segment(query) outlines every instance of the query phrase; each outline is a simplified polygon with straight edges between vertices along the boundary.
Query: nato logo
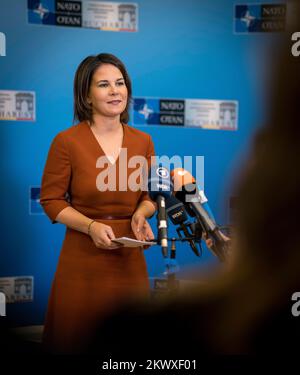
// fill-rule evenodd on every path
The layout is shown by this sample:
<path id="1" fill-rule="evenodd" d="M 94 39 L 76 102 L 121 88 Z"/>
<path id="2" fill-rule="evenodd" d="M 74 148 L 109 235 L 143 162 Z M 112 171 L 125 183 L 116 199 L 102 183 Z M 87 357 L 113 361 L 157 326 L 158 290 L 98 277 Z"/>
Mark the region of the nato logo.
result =
<path id="1" fill-rule="evenodd" d="M 138 98 L 134 98 L 133 108 L 134 112 L 133 120 L 135 125 L 159 124 L 159 113 L 160 109 L 159 104 L 159 99 Z"/>
<path id="2" fill-rule="evenodd" d="M 64 26 L 72 26 L 81 27 L 81 11 L 82 13 L 81 5 L 81 1 L 47 0 L 38 1 L 36 0 L 28 0 L 28 23 L 51 25 Z"/>
<path id="3" fill-rule="evenodd" d="M 6 56 L 6 37 L 4 33 L 0 32 L 0 56 Z"/>
<path id="4" fill-rule="evenodd" d="M 185 102 L 184 100 L 172 99 L 160 99 L 160 117 L 159 115 L 160 124 L 163 125 L 184 126 L 185 120 Z"/>
<path id="5" fill-rule="evenodd" d="M 28 0 L 28 22 L 30 23 L 41 24 L 48 24 L 52 25 L 55 24 L 55 7 L 54 0 L 44 0 L 40 1 L 32 0 Z"/>
<path id="6" fill-rule="evenodd" d="M 235 5 L 235 32 L 238 33 L 271 32 L 285 31 L 286 4 L 270 4 L 261 4 L 239 5 Z"/>
<path id="7" fill-rule="evenodd" d="M 236 32 L 245 33 L 253 31 L 257 28 L 260 17 L 260 5 L 236 5 L 235 12 L 235 30 Z"/>
<path id="8" fill-rule="evenodd" d="M 165 125 L 180 126 L 184 126 L 184 118 L 185 104 L 184 100 L 172 99 L 158 99 L 138 98 L 134 98 L 134 116 L 133 120 L 135 125 Z"/>
<path id="9" fill-rule="evenodd" d="M 44 214 L 43 208 L 42 207 L 40 203 L 40 187 L 30 187 L 30 201 L 29 206 L 30 204 L 29 214 L 32 215 L 37 215 Z"/>

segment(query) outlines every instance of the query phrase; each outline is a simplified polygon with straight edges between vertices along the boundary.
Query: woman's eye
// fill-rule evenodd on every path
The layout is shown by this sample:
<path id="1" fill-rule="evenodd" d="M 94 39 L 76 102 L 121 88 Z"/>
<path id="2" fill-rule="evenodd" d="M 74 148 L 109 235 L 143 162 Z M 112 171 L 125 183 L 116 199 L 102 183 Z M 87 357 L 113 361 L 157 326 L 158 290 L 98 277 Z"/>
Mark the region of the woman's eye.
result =
<path id="1" fill-rule="evenodd" d="M 97 86 L 99 87 L 104 88 L 108 87 L 108 83 L 102 83 Z M 122 86 L 126 83 L 122 81 L 123 82 L 118 82 L 117 81 L 116 86 Z"/>

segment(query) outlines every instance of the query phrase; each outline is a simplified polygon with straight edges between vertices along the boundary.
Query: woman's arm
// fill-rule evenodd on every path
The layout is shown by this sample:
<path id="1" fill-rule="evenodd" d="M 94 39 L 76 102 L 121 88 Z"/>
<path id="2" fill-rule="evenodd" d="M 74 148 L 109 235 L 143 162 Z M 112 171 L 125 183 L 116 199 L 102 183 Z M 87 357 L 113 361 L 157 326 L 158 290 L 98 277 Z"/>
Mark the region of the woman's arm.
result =
<path id="1" fill-rule="evenodd" d="M 156 210 L 155 204 L 147 200 L 144 200 L 140 202 L 135 212 L 134 211 L 134 215 L 142 215 L 146 218 L 152 217 Z"/>
<path id="2" fill-rule="evenodd" d="M 134 233 L 137 239 L 143 241 L 148 241 L 154 239 L 154 235 L 150 226 L 146 219 L 147 218 L 153 216 L 156 210 L 155 206 L 149 200 L 145 200 L 141 202 L 140 202 L 137 208 L 132 217 L 131 226 Z"/>
<path id="3" fill-rule="evenodd" d="M 64 224 L 68 227 L 72 229 L 74 229 L 83 233 L 88 234 L 88 229 L 89 225 L 92 221 L 93 220 L 89 218 L 78 211 L 72 207 L 67 207 L 62 210 L 59 213 L 55 219 L 55 221 Z"/>
<path id="4" fill-rule="evenodd" d="M 78 211 L 72 207 L 67 207 L 61 210 L 55 219 L 55 221 L 64 224 L 68 227 L 86 234 L 90 235 L 96 246 L 102 248 L 111 249 L 121 247 L 112 243 L 111 240 L 115 239 L 115 236 L 111 227 L 102 223 L 97 222 L 89 218 Z"/>
<path id="5" fill-rule="evenodd" d="M 67 142 L 63 133 L 59 133 L 54 139 L 49 150 L 47 161 L 44 170 L 41 189 L 40 202 L 45 212 L 53 223 L 59 222 L 71 228 L 86 234 L 89 234 L 97 247 L 108 248 L 115 248 L 115 245 L 112 245 L 111 240 L 115 238 L 114 234 L 110 226 L 96 222 L 82 214 L 71 206 L 71 203 L 67 200 L 66 195 L 68 191 L 72 172 L 71 159 L 68 151 Z"/>

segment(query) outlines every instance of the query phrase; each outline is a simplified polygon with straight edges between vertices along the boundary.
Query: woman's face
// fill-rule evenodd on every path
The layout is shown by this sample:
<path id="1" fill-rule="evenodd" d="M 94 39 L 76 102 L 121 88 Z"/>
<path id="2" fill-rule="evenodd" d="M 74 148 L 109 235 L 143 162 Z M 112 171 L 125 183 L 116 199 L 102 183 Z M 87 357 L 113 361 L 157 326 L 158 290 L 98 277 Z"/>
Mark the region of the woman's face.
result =
<path id="1" fill-rule="evenodd" d="M 92 105 L 93 111 L 93 115 L 101 114 L 102 116 L 113 117 L 119 116 L 125 109 L 127 104 L 128 93 L 124 78 L 120 70 L 116 66 L 109 64 L 102 64 L 94 73 L 89 91 L 88 102 Z"/>

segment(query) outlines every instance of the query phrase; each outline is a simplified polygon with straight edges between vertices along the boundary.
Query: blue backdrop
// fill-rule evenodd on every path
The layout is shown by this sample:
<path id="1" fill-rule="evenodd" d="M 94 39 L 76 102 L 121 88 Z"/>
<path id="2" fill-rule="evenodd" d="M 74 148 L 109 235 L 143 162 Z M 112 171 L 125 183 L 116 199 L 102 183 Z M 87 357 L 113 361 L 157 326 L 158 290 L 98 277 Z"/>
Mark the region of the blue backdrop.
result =
<path id="1" fill-rule="evenodd" d="M 65 229 L 62 225 L 52 225 L 46 215 L 30 215 L 30 187 L 39 187 L 47 154 L 51 141 L 58 132 L 72 125 L 72 94 L 74 73 L 81 60 L 88 55 L 109 52 L 118 56 L 126 65 L 133 81 L 133 97 L 184 98 L 235 100 L 239 102 L 238 131 L 207 130 L 196 128 L 148 126 L 139 128 L 152 135 L 157 155 L 203 155 L 205 159 L 205 191 L 218 223 L 229 224 L 229 200 L 232 195 L 232 179 L 236 174 L 241 161 L 245 156 L 255 130 L 266 119 L 268 68 L 271 63 L 267 56 L 274 34 L 235 34 L 233 28 L 234 0 L 163 0 L 134 0 L 139 6 L 139 32 L 112 32 L 83 28 L 34 25 L 27 22 L 27 0 L 0 0 L 0 31 L 6 35 L 6 57 L 0 57 L 0 90 L 32 91 L 36 92 L 36 122 L 0 121 L 1 143 L 1 226 L 2 232 L 0 277 L 34 275 L 34 299 L 32 303 L 12 304 L 7 307 L 7 314 L 15 318 L 17 324 L 42 324 L 49 291 L 56 265 Z M 178 246 L 178 262 L 181 267 L 197 263 L 204 268 L 217 261 L 207 249 L 201 259 L 197 259 L 188 247 Z M 162 257 L 158 246 L 145 251 L 150 277 L 161 275 L 164 269 Z M 151 226 L 156 229 L 155 218 L 151 218 Z M 260 1 L 249 1 L 245 3 L 256 3 Z"/>

